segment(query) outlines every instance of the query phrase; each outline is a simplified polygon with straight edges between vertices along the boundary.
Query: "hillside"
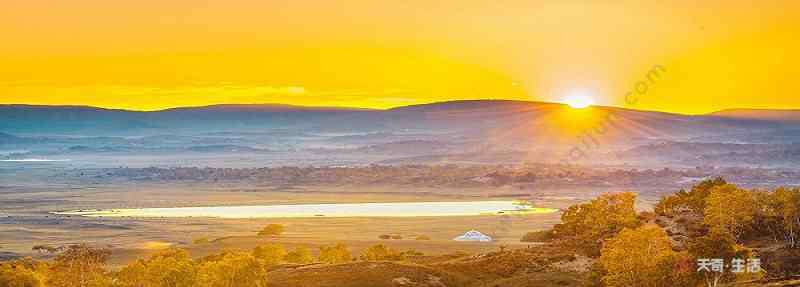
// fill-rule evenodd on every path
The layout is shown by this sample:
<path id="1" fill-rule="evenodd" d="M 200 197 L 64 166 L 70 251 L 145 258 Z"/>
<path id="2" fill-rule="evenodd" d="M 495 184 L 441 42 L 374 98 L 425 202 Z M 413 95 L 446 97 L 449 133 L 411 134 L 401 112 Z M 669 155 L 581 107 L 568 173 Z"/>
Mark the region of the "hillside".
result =
<path id="1" fill-rule="evenodd" d="M 708 115 L 686 115 L 598 106 L 584 109 L 573 109 L 561 104 L 540 102 L 500 100 L 467 100 L 417 105 L 381 110 L 275 105 L 221 105 L 179 108 L 148 112 L 69 106 L 0 105 L 0 152 L 15 153 L 11 158 L 66 156 L 79 154 L 89 161 L 106 160 L 107 156 L 98 158 L 91 151 L 123 153 L 130 156 L 170 154 L 165 163 L 194 162 L 198 154 L 220 150 L 230 154 L 258 153 L 258 157 L 247 156 L 256 163 L 283 160 L 325 164 L 357 163 L 504 162 L 542 161 L 547 162 L 561 161 L 624 164 L 628 162 L 682 164 L 696 164 L 707 159 L 713 164 L 728 165 L 746 162 L 775 159 L 782 165 L 791 164 L 796 148 L 775 148 L 769 144 L 789 145 L 800 141 L 794 111 L 771 112 L 764 116 L 731 111 Z M 680 152 L 680 157 L 665 158 L 672 149 L 697 146 Z M 653 147 L 663 142 L 682 142 L 674 148 Z M 528 154 L 525 158 L 518 157 L 511 154 Z M 790 158 L 781 158 L 780 154 L 790 154 Z M 277 151 L 271 155 L 262 151 Z"/>
<path id="2" fill-rule="evenodd" d="M 713 116 L 729 119 L 752 120 L 767 121 L 787 123 L 793 123 L 800 122 L 800 110 L 792 109 L 787 109 L 783 110 L 779 109 L 729 109 L 716 112 L 711 114 Z"/>

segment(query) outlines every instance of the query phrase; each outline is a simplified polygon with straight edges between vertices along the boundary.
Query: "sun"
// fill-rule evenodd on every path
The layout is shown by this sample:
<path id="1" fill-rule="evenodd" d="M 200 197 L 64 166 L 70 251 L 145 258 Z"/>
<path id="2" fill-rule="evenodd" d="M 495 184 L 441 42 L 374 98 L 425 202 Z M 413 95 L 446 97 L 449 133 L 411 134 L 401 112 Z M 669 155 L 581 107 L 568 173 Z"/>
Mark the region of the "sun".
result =
<path id="1" fill-rule="evenodd" d="M 563 103 L 568 105 L 572 108 L 579 109 L 583 109 L 595 104 L 595 102 L 593 98 L 585 94 L 579 93 L 575 93 L 577 94 L 572 94 L 565 97 L 562 101 Z"/>

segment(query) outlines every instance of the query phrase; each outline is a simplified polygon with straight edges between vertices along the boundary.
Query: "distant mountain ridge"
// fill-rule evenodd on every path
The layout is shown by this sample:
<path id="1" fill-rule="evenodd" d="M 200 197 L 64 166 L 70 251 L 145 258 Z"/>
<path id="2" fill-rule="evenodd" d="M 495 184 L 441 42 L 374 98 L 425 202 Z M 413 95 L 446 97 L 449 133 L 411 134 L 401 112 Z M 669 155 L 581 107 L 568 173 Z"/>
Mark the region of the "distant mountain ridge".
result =
<path id="1" fill-rule="evenodd" d="M 627 139 L 646 138 L 686 138 L 748 131 L 754 128 L 779 131 L 796 127 L 791 124 L 800 119 L 800 111 L 794 110 L 778 111 L 732 110 L 703 115 L 687 115 L 599 106 L 587 109 L 584 113 L 591 114 L 591 120 L 569 117 L 572 109 L 563 104 L 543 102 L 504 100 L 462 100 L 407 106 L 384 110 L 325 107 L 310 107 L 275 104 L 255 105 L 217 105 L 197 107 L 185 107 L 154 111 L 136 111 L 74 106 L 0 105 L 0 132 L 12 135 L 72 135 L 101 136 L 105 135 L 142 136 L 166 134 L 225 132 L 259 132 L 281 130 L 320 133 L 344 133 L 408 132 L 445 133 L 456 134 L 464 138 L 484 139 L 501 137 L 510 144 L 565 144 L 562 137 L 576 137 L 603 127 L 602 136 Z M 573 134 L 559 135 L 564 126 L 572 126 Z"/>
<path id="2" fill-rule="evenodd" d="M 710 115 L 727 118 L 738 119 L 773 121 L 784 122 L 800 122 L 800 109 L 728 109 L 712 113 Z"/>

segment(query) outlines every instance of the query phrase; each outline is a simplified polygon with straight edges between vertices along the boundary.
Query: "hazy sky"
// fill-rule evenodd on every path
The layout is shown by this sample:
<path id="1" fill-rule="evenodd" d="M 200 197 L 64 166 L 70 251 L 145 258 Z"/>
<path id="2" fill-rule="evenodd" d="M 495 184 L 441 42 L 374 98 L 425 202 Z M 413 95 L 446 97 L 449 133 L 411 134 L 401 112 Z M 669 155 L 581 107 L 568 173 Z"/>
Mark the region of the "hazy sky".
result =
<path id="1" fill-rule="evenodd" d="M 599 104 L 684 113 L 701 113 L 736 107 L 777 108 L 800 108 L 797 86 L 800 64 L 800 1 L 655 1 L 651 0 L 453 1 L 406 0 L 402 1 L 247 1 L 149 0 L 127 1 L 89 0 L 8 0 L 0 11 L 0 103 L 73 104 L 144 110 L 223 103 L 274 103 L 382 108 L 446 100 L 496 98 L 557 101 L 575 93 L 589 95 Z M 626 104 L 623 98 L 657 64 L 667 69 L 633 105 Z"/>

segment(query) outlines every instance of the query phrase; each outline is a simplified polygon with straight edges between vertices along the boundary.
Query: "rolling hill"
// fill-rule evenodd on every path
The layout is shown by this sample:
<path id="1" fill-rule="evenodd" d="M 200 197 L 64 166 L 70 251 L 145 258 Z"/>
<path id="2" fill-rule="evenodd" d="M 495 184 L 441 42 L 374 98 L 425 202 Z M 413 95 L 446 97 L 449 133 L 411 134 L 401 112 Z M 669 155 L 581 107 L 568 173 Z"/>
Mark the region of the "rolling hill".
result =
<path id="1" fill-rule="evenodd" d="M 714 158 L 713 162 L 725 162 L 729 154 L 743 159 L 778 158 L 778 154 L 795 154 L 784 147 L 800 141 L 800 111 L 784 110 L 730 110 L 704 115 L 687 115 L 599 106 L 583 109 L 574 109 L 562 104 L 539 102 L 500 100 L 464 100 L 410 106 L 381 110 L 279 105 L 221 105 L 177 108 L 157 111 L 132 111 L 73 106 L 0 105 L 0 147 L 9 150 L 31 150 L 43 156 L 75 151 L 75 146 L 87 150 L 149 152 L 184 150 L 211 153 L 216 150 L 241 153 L 268 150 L 298 151 L 311 150 L 322 159 L 329 154 L 350 156 L 374 155 L 376 161 L 403 162 L 456 157 L 494 159 L 498 155 L 514 154 L 508 152 L 527 151 L 533 159 L 557 158 L 546 154 L 576 152 L 598 155 L 629 150 L 616 156 L 630 161 L 671 157 L 667 148 L 652 148 L 654 144 L 669 142 L 699 148 L 682 151 L 680 157 L 694 161 Z M 599 156 L 604 162 L 616 159 Z M 773 149 L 769 144 L 783 145 Z"/>

